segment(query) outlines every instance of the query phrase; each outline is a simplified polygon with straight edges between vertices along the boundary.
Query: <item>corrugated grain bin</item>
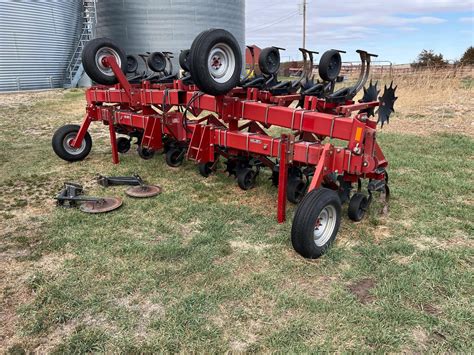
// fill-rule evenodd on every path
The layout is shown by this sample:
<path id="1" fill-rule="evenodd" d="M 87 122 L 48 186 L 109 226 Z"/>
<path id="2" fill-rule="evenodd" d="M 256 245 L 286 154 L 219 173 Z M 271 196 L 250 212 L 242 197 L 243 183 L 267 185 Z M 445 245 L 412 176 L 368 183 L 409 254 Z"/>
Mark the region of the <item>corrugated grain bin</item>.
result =
<path id="1" fill-rule="evenodd" d="M 63 87 L 65 71 L 77 43 L 82 25 L 82 1 L 72 0 L 28 1 L 0 0 L 0 91 L 9 91 L 52 88 Z"/>
<path id="2" fill-rule="evenodd" d="M 157 51 L 172 51 L 175 55 L 175 65 L 180 51 L 189 48 L 195 36 L 204 30 L 211 28 L 222 28 L 231 32 L 240 43 L 243 57 L 245 53 L 245 0 L 119 0 L 98 0 L 97 5 L 97 23 L 96 27 L 97 37 L 108 37 L 117 41 L 125 50 L 129 54 L 134 54 Z"/>

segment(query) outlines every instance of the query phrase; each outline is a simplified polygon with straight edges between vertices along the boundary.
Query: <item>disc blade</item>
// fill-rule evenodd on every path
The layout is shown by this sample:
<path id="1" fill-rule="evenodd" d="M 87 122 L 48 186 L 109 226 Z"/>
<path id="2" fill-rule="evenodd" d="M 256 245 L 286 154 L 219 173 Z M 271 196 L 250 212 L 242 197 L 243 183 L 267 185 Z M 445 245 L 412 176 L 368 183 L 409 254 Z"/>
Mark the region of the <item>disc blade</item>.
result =
<path id="1" fill-rule="evenodd" d="M 378 123 L 381 123 L 382 128 L 385 122 L 389 123 L 389 119 L 391 114 L 395 112 L 394 107 L 395 101 L 399 98 L 395 96 L 397 86 L 393 87 L 393 81 L 388 88 L 386 85 L 382 97 L 379 97 L 380 104 L 378 112 Z"/>
<path id="2" fill-rule="evenodd" d="M 80 205 L 80 211 L 87 213 L 103 213 L 112 211 L 118 208 L 122 205 L 122 200 L 119 198 L 108 197 L 104 197 L 99 199 L 98 201 L 91 201 L 85 202 Z"/>
<path id="3" fill-rule="evenodd" d="M 162 190 L 160 186 L 154 185 L 143 185 L 141 186 L 137 186 L 131 187 L 124 192 L 128 195 L 128 196 L 138 198 L 142 198 L 153 197 L 161 193 Z"/>
<path id="4" fill-rule="evenodd" d="M 363 103 L 377 101 L 378 97 L 378 96 L 380 92 L 377 87 L 378 83 L 377 81 L 374 85 L 371 79 L 368 89 L 364 87 L 364 93 L 363 98 L 358 102 Z M 366 113 L 368 117 L 375 116 L 375 108 L 371 107 L 370 108 L 364 109 L 359 111 L 359 114 L 364 113 Z"/>

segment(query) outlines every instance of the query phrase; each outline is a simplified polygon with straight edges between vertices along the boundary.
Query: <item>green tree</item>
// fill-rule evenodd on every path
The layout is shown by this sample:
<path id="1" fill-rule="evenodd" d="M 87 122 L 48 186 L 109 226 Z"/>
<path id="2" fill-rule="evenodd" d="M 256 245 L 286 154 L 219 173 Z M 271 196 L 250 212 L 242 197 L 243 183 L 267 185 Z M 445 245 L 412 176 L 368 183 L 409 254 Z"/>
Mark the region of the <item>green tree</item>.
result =
<path id="1" fill-rule="evenodd" d="M 465 52 L 462 57 L 460 61 L 462 64 L 469 65 L 474 65 L 474 47 L 472 46 L 470 46 Z"/>
<path id="2" fill-rule="evenodd" d="M 412 64 L 412 66 L 417 67 L 443 67 L 447 65 L 448 64 L 447 59 L 446 61 L 441 53 L 437 54 L 432 50 L 423 50 L 418 56 L 416 61 Z"/>

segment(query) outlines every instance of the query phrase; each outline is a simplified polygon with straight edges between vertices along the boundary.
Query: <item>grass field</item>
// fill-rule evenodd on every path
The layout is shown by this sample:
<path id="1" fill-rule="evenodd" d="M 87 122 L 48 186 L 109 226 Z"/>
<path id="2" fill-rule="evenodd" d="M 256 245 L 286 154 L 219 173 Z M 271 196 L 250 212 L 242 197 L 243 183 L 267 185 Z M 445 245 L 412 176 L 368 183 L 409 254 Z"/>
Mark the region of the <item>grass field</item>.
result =
<path id="1" fill-rule="evenodd" d="M 105 126 L 92 125 L 93 149 L 87 160 L 72 165 L 57 158 L 50 147 L 51 136 L 58 125 L 81 122 L 85 104 L 82 90 L 0 95 L 0 295 L 0 352 L 66 352 L 239 351 L 380 351 L 413 352 L 429 351 L 472 352 L 474 333 L 473 319 L 474 203 L 474 88 L 472 80 L 447 79 L 438 83 L 422 79 L 399 80 L 397 113 L 377 136 L 389 161 L 392 197 L 388 216 L 382 216 L 374 205 L 366 219 L 354 225 L 345 215 L 336 243 L 327 255 L 316 261 L 304 260 L 293 251 L 289 237 L 294 206 L 290 206 L 288 222 L 279 226 L 275 220 L 277 190 L 270 185 L 268 171 L 260 175 L 257 188 L 244 193 L 233 180 L 220 173 L 204 180 L 190 161 L 178 169 L 169 168 L 161 155 L 144 162 L 133 150 L 122 157 L 121 165 L 112 165 Z M 123 196 L 125 205 L 119 210 L 99 216 L 55 208 L 53 198 L 67 179 L 83 183 L 89 194 Z M 157 198 L 145 200 L 125 199 L 123 186 L 104 190 L 93 181 L 97 173 L 113 175 L 138 173 L 148 181 L 163 186 L 163 193 Z"/>

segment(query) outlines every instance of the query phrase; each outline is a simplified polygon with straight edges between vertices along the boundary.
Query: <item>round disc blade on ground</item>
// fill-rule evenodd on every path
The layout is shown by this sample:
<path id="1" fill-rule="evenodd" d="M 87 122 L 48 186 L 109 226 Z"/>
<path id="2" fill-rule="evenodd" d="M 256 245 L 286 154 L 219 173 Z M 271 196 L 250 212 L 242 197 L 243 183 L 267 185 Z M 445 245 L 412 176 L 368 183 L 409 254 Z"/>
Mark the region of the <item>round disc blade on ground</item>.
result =
<path id="1" fill-rule="evenodd" d="M 142 198 L 152 197 L 157 195 L 161 193 L 161 187 L 156 185 L 145 185 L 141 186 L 137 186 L 131 187 L 125 191 L 126 194 L 131 197 Z"/>
<path id="2" fill-rule="evenodd" d="M 112 211 L 118 208 L 122 205 L 122 200 L 119 198 L 107 198 L 102 198 L 97 201 L 90 201 L 82 203 L 80 207 L 80 210 L 87 213 L 103 213 Z"/>

